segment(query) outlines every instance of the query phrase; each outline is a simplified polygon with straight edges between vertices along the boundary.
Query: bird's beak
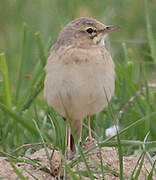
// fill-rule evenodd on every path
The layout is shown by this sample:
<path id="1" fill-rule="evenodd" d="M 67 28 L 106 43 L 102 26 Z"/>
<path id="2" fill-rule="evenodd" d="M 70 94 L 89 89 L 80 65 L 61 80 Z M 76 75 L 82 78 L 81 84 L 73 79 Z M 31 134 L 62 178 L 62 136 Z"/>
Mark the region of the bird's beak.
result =
<path id="1" fill-rule="evenodd" d="M 110 26 L 106 26 L 105 29 L 106 32 L 110 32 L 118 29 L 121 27 L 118 25 L 108 25 Z"/>

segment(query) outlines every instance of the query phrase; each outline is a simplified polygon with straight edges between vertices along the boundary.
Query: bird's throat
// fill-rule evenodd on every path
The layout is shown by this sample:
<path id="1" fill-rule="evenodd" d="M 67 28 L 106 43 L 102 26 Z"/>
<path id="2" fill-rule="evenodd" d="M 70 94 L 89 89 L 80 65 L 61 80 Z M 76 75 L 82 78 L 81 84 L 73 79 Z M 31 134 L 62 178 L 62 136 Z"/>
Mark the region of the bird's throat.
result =
<path id="1" fill-rule="evenodd" d="M 95 45 L 97 45 L 104 46 L 105 44 L 105 40 L 104 42 L 105 38 L 105 35 L 104 35 L 101 33 L 99 34 L 93 38 L 93 41 Z"/>

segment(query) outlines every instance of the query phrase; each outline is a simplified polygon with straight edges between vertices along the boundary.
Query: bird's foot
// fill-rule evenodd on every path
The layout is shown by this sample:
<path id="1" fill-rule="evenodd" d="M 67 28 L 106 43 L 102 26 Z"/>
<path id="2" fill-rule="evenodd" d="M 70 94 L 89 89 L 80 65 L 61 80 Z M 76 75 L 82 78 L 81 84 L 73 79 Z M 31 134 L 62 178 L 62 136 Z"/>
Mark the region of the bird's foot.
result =
<path id="1" fill-rule="evenodd" d="M 96 142 L 95 138 L 89 136 L 85 139 L 87 140 L 83 143 L 83 150 L 86 150 L 93 145 L 94 145 L 95 141 Z"/>
<path id="2" fill-rule="evenodd" d="M 96 140 L 91 136 L 88 136 L 86 139 L 86 141 L 92 142 Z"/>
<path id="3" fill-rule="evenodd" d="M 66 156 L 67 160 L 70 161 L 74 158 L 75 152 L 74 153 L 71 149 L 67 149 Z"/>

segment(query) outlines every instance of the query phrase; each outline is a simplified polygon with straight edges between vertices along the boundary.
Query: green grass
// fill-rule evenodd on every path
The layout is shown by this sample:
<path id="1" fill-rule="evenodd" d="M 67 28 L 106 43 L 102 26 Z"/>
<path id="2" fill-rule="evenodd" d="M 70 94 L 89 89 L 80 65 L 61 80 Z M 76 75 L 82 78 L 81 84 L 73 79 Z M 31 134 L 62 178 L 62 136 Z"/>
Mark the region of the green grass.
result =
<path id="1" fill-rule="evenodd" d="M 118 172 L 104 166 L 101 158 L 100 164 L 92 162 L 103 176 L 104 180 L 107 172 L 118 175 L 120 179 L 124 179 L 123 170 L 123 155 L 128 155 L 133 154 L 136 149 L 142 148 L 142 152 L 130 179 L 138 179 L 144 158 L 148 158 L 153 168 L 146 179 L 150 179 L 155 171 L 155 162 L 152 160 L 153 150 L 156 145 L 156 89 L 148 86 L 149 82 L 156 83 L 156 75 L 155 71 L 156 67 L 156 38 L 153 27 L 155 25 L 155 10 L 154 1 L 125 1 L 102 1 L 104 2 L 75 0 L 67 3 L 64 1 L 48 0 L 35 2 L 30 0 L 26 1 L 20 0 L 13 2 L 9 0 L 2 0 L 0 11 L 4 12 L 0 19 L 1 30 L 0 33 L 0 156 L 7 156 L 18 147 L 24 144 L 31 144 L 41 142 L 47 147 L 46 143 L 52 143 L 54 148 L 61 150 L 63 161 L 66 167 L 64 173 L 70 173 L 73 179 L 83 178 L 83 176 L 88 176 L 94 180 L 94 173 L 85 158 L 85 155 L 97 147 L 101 148 L 105 146 L 111 146 L 118 147 L 120 166 L 120 171 Z M 106 24 L 119 24 L 121 29 L 111 34 L 108 43 L 108 47 L 111 51 L 116 65 L 116 89 L 110 105 L 98 114 L 91 116 L 91 124 L 94 136 L 96 137 L 98 144 L 91 147 L 85 153 L 79 145 L 79 156 L 68 164 L 65 159 L 65 129 L 66 122 L 52 109 L 48 107 L 43 97 L 44 68 L 49 52 L 51 46 L 56 40 L 60 30 L 67 22 L 84 13 L 88 13 Z M 117 135 L 110 138 L 105 136 L 105 130 L 110 126 L 119 123 L 120 127 Z M 80 161 L 85 162 L 86 170 L 82 171 L 78 169 L 75 174 L 71 168 Z M 19 170 L 15 168 L 13 157 L 9 157 L 12 166 L 21 179 L 26 179 Z M 84 120 L 82 139 L 83 142 L 87 135 L 86 120 Z M 24 152 L 23 148 L 16 152 L 14 157 Z M 30 149 L 37 149 L 40 147 L 36 146 Z M 129 101 L 134 96 L 134 102 Z M 139 90 L 142 91 L 137 95 Z M 123 110 L 122 114 L 119 110 Z M 113 139 L 117 136 L 117 140 Z"/>

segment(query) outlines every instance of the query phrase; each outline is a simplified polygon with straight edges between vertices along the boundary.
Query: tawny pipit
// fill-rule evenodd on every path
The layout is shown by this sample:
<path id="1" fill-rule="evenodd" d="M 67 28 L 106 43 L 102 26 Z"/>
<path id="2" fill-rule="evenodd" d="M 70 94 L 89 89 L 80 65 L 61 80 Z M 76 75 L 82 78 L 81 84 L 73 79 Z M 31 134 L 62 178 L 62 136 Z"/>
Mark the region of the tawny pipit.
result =
<path id="1" fill-rule="evenodd" d="M 82 17 L 75 20 L 71 22 L 64 27 L 60 33 L 56 43 L 52 47 L 47 63 L 46 68 L 46 75 L 44 87 L 44 94 L 47 101 L 49 105 L 53 107 L 61 116 L 65 118 L 66 116 L 64 105 L 67 110 L 72 121 L 73 126 L 76 134 L 79 140 L 81 138 L 82 124 L 83 119 L 89 115 L 97 113 L 101 111 L 106 106 L 113 95 L 114 91 L 115 72 L 114 68 L 114 64 L 110 54 L 106 48 L 104 44 L 104 38 L 107 33 L 111 31 L 115 30 L 119 28 L 117 25 L 113 26 L 107 26 L 94 19 Z M 70 126 L 67 126 L 67 159 L 70 159 L 73 151 L 75 151 L 74 141 L 72 136 Z M 91 137 L 90 128 L 90 124 L 89 126 L 89 133 Z"/>

